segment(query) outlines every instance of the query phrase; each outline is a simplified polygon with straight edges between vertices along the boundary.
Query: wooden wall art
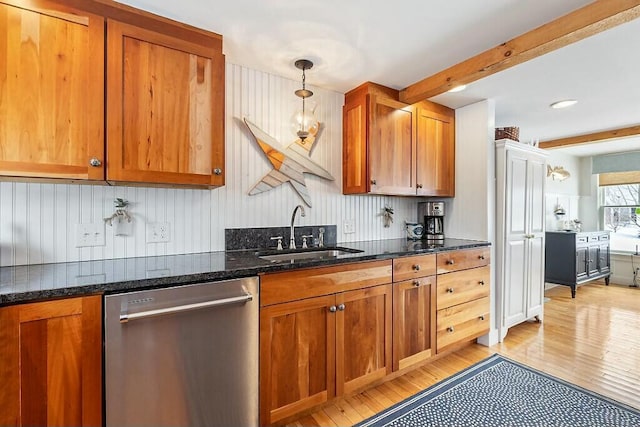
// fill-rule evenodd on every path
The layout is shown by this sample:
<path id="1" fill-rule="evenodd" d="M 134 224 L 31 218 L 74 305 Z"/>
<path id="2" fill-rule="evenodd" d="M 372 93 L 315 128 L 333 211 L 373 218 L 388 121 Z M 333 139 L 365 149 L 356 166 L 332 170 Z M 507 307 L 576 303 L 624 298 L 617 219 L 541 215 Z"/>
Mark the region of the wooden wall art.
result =
<path id="1" fill-rule="evenodd" d="M 290 182 L 292 186 L 307 206 L 311 207 L 311 199 L 305 181 L 304 174 L 309 173 L 328 180 L 334 180 L 330 173 L 309 159 L 300 145 L 293 143 L 287 147 L 283 146 L 275 139 L 245 118 L 244 121 L 260 147 L 271 163 L 274 169 L 266 175 L 249 191 L 248 195 L 253 195 L 268 191 L 286 182 Z"/>

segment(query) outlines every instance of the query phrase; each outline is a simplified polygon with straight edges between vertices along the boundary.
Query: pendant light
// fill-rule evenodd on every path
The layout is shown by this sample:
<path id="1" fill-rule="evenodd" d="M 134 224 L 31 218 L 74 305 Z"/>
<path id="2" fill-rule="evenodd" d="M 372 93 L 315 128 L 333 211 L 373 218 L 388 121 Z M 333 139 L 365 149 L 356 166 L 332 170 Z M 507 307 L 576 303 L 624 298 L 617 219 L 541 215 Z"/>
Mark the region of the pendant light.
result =
<path id="1" fill-rule="evenodd" d="M 318 125 L 313 109 L 307 108 L 305 100 L 313 95 L 312 91 L 306 89 L 306 78 L 305 71 L 313 67 L 313 62 L 306 59 L 302 59 L 295 61 L 294 65 L 299 69 L 302 70 L 302 88 L 295 91 L 296 96 L 302 98 L 302 110 L 296 112 L 292 118 L 292 125 L 296 134 L 303 143 L 310 133 L 316 134 Z"/>

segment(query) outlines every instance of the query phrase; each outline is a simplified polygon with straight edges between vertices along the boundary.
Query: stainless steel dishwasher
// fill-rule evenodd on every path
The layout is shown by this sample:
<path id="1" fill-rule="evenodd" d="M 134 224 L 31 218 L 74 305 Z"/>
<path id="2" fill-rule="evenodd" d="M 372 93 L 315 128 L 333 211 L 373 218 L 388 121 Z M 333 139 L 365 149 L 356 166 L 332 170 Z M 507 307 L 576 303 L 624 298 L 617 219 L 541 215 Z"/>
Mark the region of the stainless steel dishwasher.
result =
<path id="1" fill-rule="evenodd" d="M 258 278 L 232 280 L 105 296 L 105 358 L 106 426 L 255 426 L 259 425 L 258 402 L 258 370 L 259 352 L 258 317 L 259 313 Z"/>

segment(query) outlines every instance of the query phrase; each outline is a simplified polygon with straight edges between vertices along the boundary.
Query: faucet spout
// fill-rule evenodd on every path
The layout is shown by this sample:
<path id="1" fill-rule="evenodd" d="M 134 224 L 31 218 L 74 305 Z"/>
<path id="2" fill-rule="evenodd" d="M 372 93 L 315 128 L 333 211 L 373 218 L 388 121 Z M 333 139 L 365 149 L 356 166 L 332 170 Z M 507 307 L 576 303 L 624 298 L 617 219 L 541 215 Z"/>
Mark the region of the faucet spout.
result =
<path id="1" fill-rule="evenodd" d="M 294 224 L 297 211 L 300 210 L 301 217 L 305 217 L 305 211 L 303 206 L 301 205 L 297 205 L 294 209 L 292 214 L 290 228 L 290 238 L 289 249 L 296 249 L 296 245 L 294 235 Z"/>

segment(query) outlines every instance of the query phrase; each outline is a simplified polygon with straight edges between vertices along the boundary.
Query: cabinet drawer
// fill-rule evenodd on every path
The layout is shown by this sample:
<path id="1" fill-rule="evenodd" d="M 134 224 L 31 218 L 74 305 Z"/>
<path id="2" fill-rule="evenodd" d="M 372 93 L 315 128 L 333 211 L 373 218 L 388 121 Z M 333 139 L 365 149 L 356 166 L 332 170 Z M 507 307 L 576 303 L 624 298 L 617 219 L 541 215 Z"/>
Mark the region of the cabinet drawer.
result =
<path id="1" fill-rule="evenodd" d="M 490 264 L 490 247 L 483 247 L 481 248 L 446 252 L 437 254 L 437 273 L 440 274 L 461 270 L 478 267 Z"/>
<path id="2" fill-rule="evenodd" d="M 344 264 L 328 267 L 312 268 L 283 272 L 266 274 L 260 277 L 260 305 L 264 306 L 307 298 L 391 283 L 392 275 L 392 260 L 385 260 L 348 264 Z"/>
<path id="3" fill-rule="evenodd" d="M 481 267 L 440 275 L 437 278 L 437 309 L 442 309 L 473 300 L 484 297 L 489 296 L 490 286 L 490 266 Z"/>
<path id="4" fill-rule="evenodd" d="M 425 255 L 398 258 L 393 260 L 393 281 L 395 282 L 419 277 L 435 275 L 436 271 L 436 254 L 429 254 Z"/>
<path id="5" fill-rule="evenodd" d="M 490 319 L 489 315 L 490 307 L 489 297 L 483 298 L 437 311 L 437 352 L 441 352 L 449 346 L 459 342 L 469 340 L 489 332 Z"/>

